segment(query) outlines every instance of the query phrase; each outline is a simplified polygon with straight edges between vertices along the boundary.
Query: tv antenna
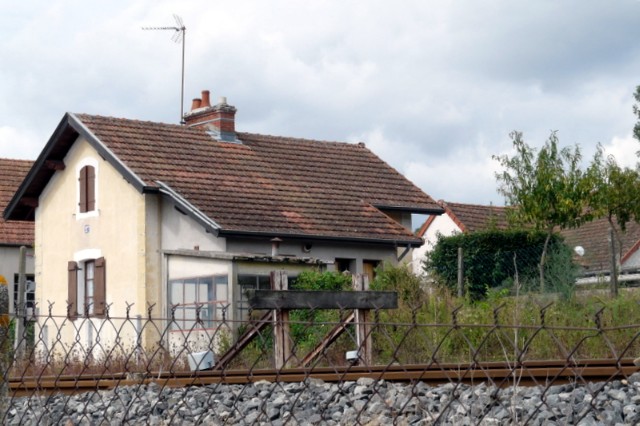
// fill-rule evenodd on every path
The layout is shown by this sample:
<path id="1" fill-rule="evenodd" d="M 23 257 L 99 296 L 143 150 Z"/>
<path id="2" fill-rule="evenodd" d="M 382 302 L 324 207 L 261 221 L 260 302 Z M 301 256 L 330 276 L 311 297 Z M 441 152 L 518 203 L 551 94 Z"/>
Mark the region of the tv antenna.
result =
<path id="1" fill-rule="evenodd" d="M 175 14 L 173 14 L 176 24 L 176 26 L 152 27 L 142 27 L 143 30 L 171 30 L 176 31 L 171 38 L 176 43 L 182 42 L 182 63 L 181 86 L 181 95 L 180 118 L 180 123 L 184 125 L 184 80 L 185 58 L 185 42 L 186 28 L 184 25 L 181 17 Z"/>

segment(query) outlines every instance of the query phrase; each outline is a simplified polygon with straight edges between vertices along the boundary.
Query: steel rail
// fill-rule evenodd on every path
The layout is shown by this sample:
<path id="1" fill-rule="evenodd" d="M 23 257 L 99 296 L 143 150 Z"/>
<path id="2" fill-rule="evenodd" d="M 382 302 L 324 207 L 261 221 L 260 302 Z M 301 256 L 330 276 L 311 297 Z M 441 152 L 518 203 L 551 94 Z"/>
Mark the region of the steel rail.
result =
<path id="1" fill-rule="evenodd" d="M 627 378 L 639 370 L 632 358 L 619 360 L 605 359 L 577 360 L 569 362 L 561 360 L 543 361 L 527 361 L 519 363 L 491 362 L 466 364 L 433 362 L 426 364 L 369 366 L 317 367 L 309 368 L 234 370 L 213 370 L 190 372 L 166 372 L 85 374 L 78 376 L 55 376 L 10 378 L 8 396 L 15 397 L 61 393 L 71 394 L 112 389 L 119 386 L 132 386 L 155 383 L 162 387 L 202 386 L 221 383 L 232 384 L 246 384 L 259 381 L 280 382 L 301 382 L 308 378 L 320 379 L 326 382 L 337 382 L 354 381 L 362 377 L 395 382 L 410 382 L 421 381 L 431 385 L 436 385 L 450 382 L 472 384 L 488 382 L 501 387 L 514 385 L 529 386 L 560 384 L 571 382 L 593 382 Z"/>

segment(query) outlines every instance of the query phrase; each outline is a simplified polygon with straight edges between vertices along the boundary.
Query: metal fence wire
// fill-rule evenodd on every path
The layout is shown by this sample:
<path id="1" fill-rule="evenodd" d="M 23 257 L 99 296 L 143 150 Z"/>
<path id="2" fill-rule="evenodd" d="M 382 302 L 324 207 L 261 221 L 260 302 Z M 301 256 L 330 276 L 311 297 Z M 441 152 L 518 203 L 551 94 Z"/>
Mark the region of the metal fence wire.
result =
<path id="1" fill-rule="evenodd" d="M 12 324 L 25 320 L 24 334 L 15 339 L 11 336 L 12 327 L 2 337 L 2 401 L 0 417 L 3 424 L 68 424 L 95 425 L 128 424 L 272 424 L 276 425 L 483 424 L 637 424 L 640 420 L 640 378 L 633 360 L 639 353 L 638 326 L 608 327 L 611 311 L 600 309 L 587 327 L 557 326 L 550 319 L 553 303 L 536 306 L 534 315 L 514 321 L 501 306 L 491 307 L 488 319 L 482 322 L 466 307 L 453 308 L 445 318 L 428 305 L 392 310 L 372 310 L 367 318 L 367 335 L 360 335 L 358 319 L 348 310 L 293 310 L 286 325 L 288 345 L 283 365 L 277 366 L 274 312 L 251 312 L 249 321 L 230 321 L 223 313 L 221 322 L 204 323 L 199 312 L 188 327 L 172 318 L 156 316 L 152 306 L 142 316 L 130 314 L 133 305 L 127 305 L 127 316 L 96 318 L 87 315 L 72 320 L 50 312 L 28 318 L 11 318 Z"/>

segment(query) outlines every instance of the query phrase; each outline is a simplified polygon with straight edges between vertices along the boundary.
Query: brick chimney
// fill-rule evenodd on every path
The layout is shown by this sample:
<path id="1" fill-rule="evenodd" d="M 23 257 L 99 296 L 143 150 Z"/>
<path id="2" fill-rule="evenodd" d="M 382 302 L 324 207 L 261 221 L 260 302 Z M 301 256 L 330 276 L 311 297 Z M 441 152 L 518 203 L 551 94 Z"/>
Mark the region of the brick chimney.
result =
<path id="1" fill-rule="evenodd" d="M 202 97 L 193 99 L 191 111 L 185 114 L 184 119 L 186 126 L 206 129 L 209 134 L 216 139 L 223 141 L 234 142 L 239 142 L 236 136 L 235 129 L 235 114 L 237 110 L 235 107 L 227 104 L 226 97 L 220 97 L 219 101 L 216 105 L 210 106 L 210 92 L 207 90 L 202 90 Z"/>

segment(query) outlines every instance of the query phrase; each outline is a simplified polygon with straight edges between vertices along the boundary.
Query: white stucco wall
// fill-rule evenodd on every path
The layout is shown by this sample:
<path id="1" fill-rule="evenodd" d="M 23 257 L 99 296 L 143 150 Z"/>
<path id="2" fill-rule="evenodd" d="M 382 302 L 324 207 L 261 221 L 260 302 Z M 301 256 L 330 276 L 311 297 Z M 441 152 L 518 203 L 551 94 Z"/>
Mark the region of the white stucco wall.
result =
<path id="1" fill-rule="evenodd" d="M 162 250 L 192 250 L 196 248 L 203 251 L 215 251 L 224 252 L 226 249 L 226 242 L 224 238 L 219 238 L 210 233 L 206 233 L 204 227 L 187 215 L 180 212 L 174 208 L 174 204 L 169 200 L 163 198 L 161 207 L 162 223 Z"/>
<path id="2" fill-rule="evenodd" d="M 423 237 L 425 244 L 413 251 L 413 258 L 412 265 L 414 273 L 419 275 L 423 275 L 422 262 L 425 258 L 426 254 L 433 249 L 437 241 L 438 235 L 449 236 L 462 231 L 451 218 L 448 214 L 445 213 L 436 217 L 426 231 Z"/>
<path id="3" fill-rule="evenodd" d="M 111 304 L 110 315 L 114 317 L 125 316 L 126 302 L 134 304 L 130 315 L 146 314 L 145 285 L 146 271 L 144 219 L 146 214 L 144 197 L 131 185 L 85 141 L 79 138 L 71 148 L 64 160 L 65 170 L 57 171 L 39 198 L 39 205 L 36 210 L 35 249 L 36 262 L 35 269 L 37 286 L 36 299 L 42 312 L 46 312 L 49 303 L 53 303 L 53 315 L 66 316 L 68 293 L 68 260 L 80 260 L 90 254 L 98 254 L 106 259 L 106 303 Z M 77 210 L 78 178 L 77 172 L 84 163 L 96 166 L 96 213 L 79 215 Z M 73 339 L 74 328 L 69 324 L 63 332 L 63 339 Z M 104 341 L 113 338 L 107 330 L 100 334 Z M 49 331 L 49 338 L 55 338 L 55 331 Z M 95 319 L 96 326 L 103 320 Z M 83 338 L 90 338 L 92 334 L 88 333 Z"/>
<path id="4" fill-rule="evenodd" d="M 640 266 L 640 250 L 637 250 L 626 260 L 622 266 L 622 269 L 630 269 L 639 268 Z"/>

